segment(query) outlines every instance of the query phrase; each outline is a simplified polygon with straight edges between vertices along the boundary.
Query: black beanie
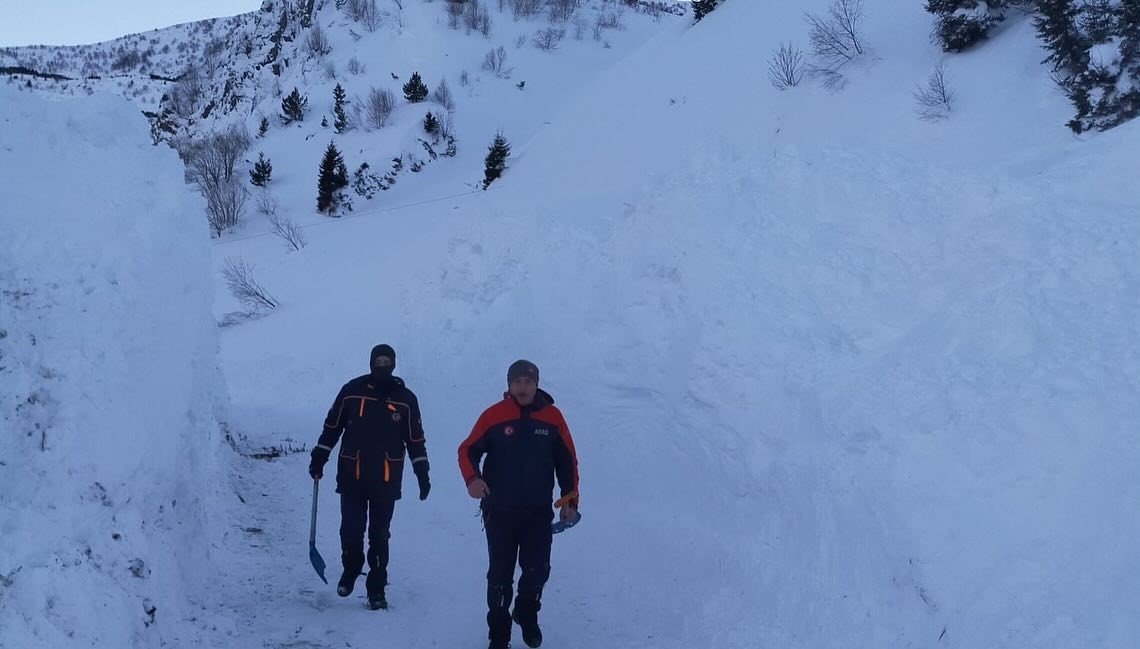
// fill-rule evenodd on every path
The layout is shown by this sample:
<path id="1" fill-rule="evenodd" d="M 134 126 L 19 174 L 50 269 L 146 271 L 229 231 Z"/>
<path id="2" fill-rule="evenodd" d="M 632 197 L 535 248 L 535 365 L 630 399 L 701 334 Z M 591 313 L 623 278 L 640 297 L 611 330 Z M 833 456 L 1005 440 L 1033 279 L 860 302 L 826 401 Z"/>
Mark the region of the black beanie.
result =
<path id="1" fill-rule="evenodd" d="M 374 371 L 376 370 L 374 362 L 377 357 L 385 356 L 390 358 L 392 362 L 388 372 L 394 370 L 396 360 L 396 356 L 393 348 L 386 344 L 380 344 L 372 348 L 369 363 L 370 369 Z"/>
<path id="2" fill-rule="evenodd" d="M 507 379 L 508 383 L 517 378 L 527 376 L 533 379 L 536 384 L 539 382 L 539 370 L 535 364 L 527 360 L 520 359 L 511 364 L 507 373 Z"/>

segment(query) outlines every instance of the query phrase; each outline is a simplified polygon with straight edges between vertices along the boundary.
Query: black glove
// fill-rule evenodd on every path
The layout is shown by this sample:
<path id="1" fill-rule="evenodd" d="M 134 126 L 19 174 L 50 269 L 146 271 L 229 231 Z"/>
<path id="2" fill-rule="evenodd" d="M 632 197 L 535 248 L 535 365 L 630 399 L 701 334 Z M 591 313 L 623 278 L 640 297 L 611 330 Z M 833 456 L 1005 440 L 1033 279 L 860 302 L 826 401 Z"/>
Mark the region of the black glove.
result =
<path id="1" fill-rule="evenodd" d="M 314 447 L 311 452 L 311 461 L 308 469 L 310 476 L 314 479 L 320 479 L 323 475 L 323 468 L 330 456 L 330 452 L 324 448 Z"/>
<path id="2" fill-rule="evenodd" d="M 419 498 L 421 501 L 426 500 L 430 491 L 429 469 L 427 461 L 414 463 L 414 470 L 419 486 L 420 491 Z"/>

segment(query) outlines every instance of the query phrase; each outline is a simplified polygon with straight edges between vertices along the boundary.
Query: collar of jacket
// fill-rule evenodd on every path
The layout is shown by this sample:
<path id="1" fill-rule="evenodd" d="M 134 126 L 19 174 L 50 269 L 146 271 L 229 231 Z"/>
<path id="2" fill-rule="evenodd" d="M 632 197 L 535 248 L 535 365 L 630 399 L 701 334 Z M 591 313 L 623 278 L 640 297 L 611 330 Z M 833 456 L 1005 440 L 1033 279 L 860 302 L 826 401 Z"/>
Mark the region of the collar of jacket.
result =
<path id="1" fill-rule="evenodd" d="M 372 375 L 366 375 L 365 379 L 369 387 L 378 391 L 386 393 L 396 388 L 405 386 L 403 380 L 397 376 L 382 377 L 378 378 Z"/>
<path id="2" fill-rule="evenodd" d="M 534 401 L 528 406 L 518 406 L 520 411 L 531 412 L 540 410 L 546 406 L 554 404 L 554 399 L 547 391 L 537 387 Z M 506 390 L 503 395 L 504 398 L 518 405 L 513 396 Z"/>

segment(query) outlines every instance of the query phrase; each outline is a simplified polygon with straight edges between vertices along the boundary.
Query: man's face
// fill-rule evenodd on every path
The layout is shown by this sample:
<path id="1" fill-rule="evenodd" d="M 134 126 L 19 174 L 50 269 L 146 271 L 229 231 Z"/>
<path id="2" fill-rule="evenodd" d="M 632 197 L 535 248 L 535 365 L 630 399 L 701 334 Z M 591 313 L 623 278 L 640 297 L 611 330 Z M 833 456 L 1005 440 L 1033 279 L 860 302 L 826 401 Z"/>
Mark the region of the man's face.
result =
<path id="1" fill-rule="evenodd" d="M 393 368 L 392 360 L 390 357 L 381 355 L 374 358 L 373 361 L 373 369 L 375 373 L 382 374 L 388 374 L 392 372 Z"/>
<path id="2" fill-rule="evenodd" d="M 510 394 L 519 405 L 526 406 L 530 405 L 534 400 L 537 388 L 537 383 L 529 376 L 518 377 L 509 382 L 508 389 Z"/>

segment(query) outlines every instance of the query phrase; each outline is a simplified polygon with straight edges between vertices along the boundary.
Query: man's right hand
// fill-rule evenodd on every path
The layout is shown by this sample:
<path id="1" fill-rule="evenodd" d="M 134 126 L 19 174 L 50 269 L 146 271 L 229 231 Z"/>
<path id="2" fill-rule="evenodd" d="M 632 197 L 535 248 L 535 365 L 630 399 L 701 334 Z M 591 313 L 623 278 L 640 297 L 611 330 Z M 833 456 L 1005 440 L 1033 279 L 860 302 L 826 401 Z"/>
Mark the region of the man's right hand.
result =
<path id="1" fill-rule="evenodd" d="M 485 482 L 481 478 L 477 478 L 468 483 L 467 487 L 470 497 L 477 499 L 481 499 L 489 494 L 489 489 Z"/>
<path id="2" fill-rule="evenodd" d="M 315 480 L 319 480 L 323 475 L 323 467 L 330 457 L 330 452 L 322 448 L 316 447 L 311 451 L 311 461 L 309 467 L 309 475 Z"/>

